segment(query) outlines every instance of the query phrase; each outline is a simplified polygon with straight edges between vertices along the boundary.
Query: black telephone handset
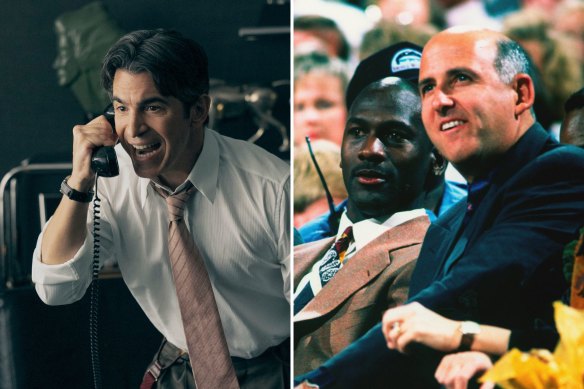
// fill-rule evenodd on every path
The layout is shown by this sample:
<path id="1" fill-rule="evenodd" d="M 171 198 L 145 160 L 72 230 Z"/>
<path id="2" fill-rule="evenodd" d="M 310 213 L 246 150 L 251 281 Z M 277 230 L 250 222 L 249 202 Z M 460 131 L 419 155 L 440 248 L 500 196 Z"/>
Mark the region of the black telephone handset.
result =
<path id="1" fill-rule="evenodd" d="M 104 146 L 96 149 L 93 153 L 91 160 L 91 167 L 98 176 L 105 177 L 113 177 L 119 175 L 119 169 L 114 147 Z M 110 104 L 104 111 L 104 115 L 113 128 L 115 128 L 114 113 L 113 105 Z"/>

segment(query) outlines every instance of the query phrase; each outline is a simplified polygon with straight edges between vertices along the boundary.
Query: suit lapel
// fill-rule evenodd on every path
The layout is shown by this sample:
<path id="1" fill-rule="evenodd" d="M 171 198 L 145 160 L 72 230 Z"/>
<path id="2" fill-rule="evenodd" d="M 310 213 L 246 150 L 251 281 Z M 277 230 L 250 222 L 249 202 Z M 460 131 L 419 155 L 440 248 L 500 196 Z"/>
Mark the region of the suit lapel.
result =
<path id="1" fill-rule="evenodd" d="M 389 253 L 400 248 L 420 243 L 428 224 L 427 216 L 422 216 L 390 229 L 358 251 L 339 271 L 328 283 L 294 318 L 295 322 L 313 319 L 327 314 L 336 308 L 356 292 L 361 289 L 391 264 Z"/>
<path id="2" fill-rule="evenodd" d="M 435 263 L 435 270 L 433 273 L 433 279 L 437 278 L 442 273 L 442 269 L 451 261 L 453 257 L 461 254 L 465 244 L 463 245 L 459 244 L 459 239 L 457 239 L 461 234 L 462 222 L 464 218 L 466 204 L 466 200 L 462 200 L 457 206 L 456 215 L 451 221 L 451 224 L 448 229 L 448 240 L 443 240 L 447 242 L 447 249 L 444 254 L 440 256 L 440 262 Z M 443 235 L 441 239 L 445 238 Z"/>
<path id="3" fill-rule="evenodd" d="M 426 287 L 434 280 L 438 277 L 446 259 L 447 254 L 454 244 L 454 238 L 461 225 L 466 202 L 465 200 L 461 200 L 443 215 L 434 222 L 429 228 L 424 240 L 414 272 L 410 281 L 409 296 L 413 296 Z"/>
<path id="4" fill-rule="evenodd" d="M 445 254 L 439 257 L 443 259 L 436 268 L 433 279 L 440 278 L 449 272 L 452 267 L 463 255 L 467 246 L 474 241 L 479 232 L 484 231 L 484 226 L 496 215 L 492 215 L 490 211 L 495 201 L 501 185 L 513 174 L 524 166 L 526 158 L 532 159 L 541 152 L 541 149 L 546 146 L 550 136 L 536 124 L 509 151 L 504 157 L 502 161 L 496 169 L 493 177 L 489 185 L 488 190 L 476 212 L 471 218 L 464 231 L 460 231 L 461 226 L 465 211 L 464 208 L 459 209 L 458 221 L 452 221 L 453 230 L 457 232 L 452 235 L 449 247 Z"/>
<path id="5" fill-rule="evenodd" d="M 441 267 L 440 266 L 441 270 L 440 274 L 443 275 L 447 273 L 454 264 L 462 255 L 467 245 L 468 241 L 468 234 L 464 230 L 455 241 L 454 247 L 446 259 Z"/>
<path id="6" fill-rule="evenodd" d="M 491 182 L 490 187 L 476 213 L 469 222 L 463 236 L 464 241 L 457 245 L 456 237 L 464 216 L 466 201 L 462 201 L 455 205 L 435 222 L 429 229 L 410 283 L 409 299 L 441 277 L 449 271 L 463 255 L 467 247 L 471 247 L 477 239 L 496 216 L 491 211 L 496 201 L 502 185 L 529 161 L 541 154 L 543 149 L 554 147 L 554 143 L 547 132 L 538 124 L 534 124 L 524 135 L 508 152 L 502 159 Z"/>
<path id="7" fill-rule="evenodd" d="M 490 210 L 498 192 L 497 183 L 492 182 L 489 187 L 478 208 L 467 224 L 463 231 L 458 230 L 454 238 L 455 240 L 452 245 L 452 249 L 440 269 L 438 275 L 443 276 L 449 272 L 452 267 L 463 255 L 468 244 L 474 240 L 478 232 L 483 232 L 485 223 L 496 215 L 491 214 Z M 460 217 L 459 229 L 466 211 L 462 210 Z"/>
<path id="8" fill-rule="evenodd" d="M 300 245 L 294 247 L 294 290 L 300 281 L 311 269 L 314 264 L 323 257 L 326 251 L 330 248 L 334 241 L 335 237 L 321 239 L 321 240 Z"/>

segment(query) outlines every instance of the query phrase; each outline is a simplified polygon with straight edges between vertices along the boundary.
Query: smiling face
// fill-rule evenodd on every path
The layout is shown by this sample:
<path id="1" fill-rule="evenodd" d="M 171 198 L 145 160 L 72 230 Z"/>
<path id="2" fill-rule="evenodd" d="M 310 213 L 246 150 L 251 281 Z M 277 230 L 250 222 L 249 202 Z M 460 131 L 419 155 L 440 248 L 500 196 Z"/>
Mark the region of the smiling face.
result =
<path id="1" fill-rule="evenodd" d="M 113 82 L 113 99 L 114 103 L 116 131 L 124 149 L 131 157 L 134 169 L 138 176 L 151 179 L 169 186 L 174 189 L 186 179 L 200 152 L 204 136 L 203 125 L 208 109 L 207 101 L 202 96 L 185 115 L 183 103 L 174 97 L 161 95 L 149 73 L 145 72 L 135 74 L 124 70 L 117 70 Z"/>
<path id="2" fill-rule="evenodd" d="M 517 75 L 510 84 L 503 83 L 495 68 L 494 63 L 497 52 L 496 40 L 501 37 L 497 33 L 478 32 L 456 33 L 443 32 L 437 35 L 427 44 L 423 52 L 420 73 L 420 91 L 422 98 L 422 118 L 429 137 L 440 153 L 449 161 L 470 181 L 477 176 L 486 173 L 495 160 L 509 149 L 529 127 L 528 119 L 522 119 L 531 106 L 528 95 L 525 102 L 522 88 L 532 88 L 531 81 L 527 76 L 519 79 Z"/>
<path id="3" fill-rule="evenodd" d="M 420 118 L 420 101 L 416 91 L 397 78 L 389 78 L 371 85 L 364 89 L 352 104 L 345 129 L 341 153 L 343 177 L 349 195 L 347 209 L 349 218 L 354 222 L 373 217 L 389 216 L 395 212 L 408 210 L 420 207 L 424 182 L 431 165 L 431 145 L 424 131 Z"/>

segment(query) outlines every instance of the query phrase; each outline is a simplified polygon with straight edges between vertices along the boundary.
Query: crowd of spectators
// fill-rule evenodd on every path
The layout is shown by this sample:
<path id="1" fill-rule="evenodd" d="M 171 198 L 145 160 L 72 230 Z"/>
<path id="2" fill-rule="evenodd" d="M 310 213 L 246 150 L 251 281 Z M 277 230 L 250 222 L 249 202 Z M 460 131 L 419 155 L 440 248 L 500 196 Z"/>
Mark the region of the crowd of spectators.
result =
<path id="1" fill-rule="evenodd" d="M 448 28 L 460 25 L 469 25 L 497 31 L 516 41 L 529 56 L 529 71 L 535 91 L 535 101 L 532 108 L 535 118 L 556 141 L 583 147 L 584 131 L 583 123 L 584 48 L 584 0 L 520 0 L 512 1 L 490 0 L 357 0 L 351 1 L 299 0 L 295 13 L 295 23 L 302 27 L 294 32 L 295 75 L 294 111 L 296 132 L 301 127 L 302 138 L 311 134 L 301 126 L 299 120 L 306 105 L 300 99 L 305 82 L 297 75 L 311 73 L 306 57 L 314 56 L 328 57 L 328 61 L 320 60 L 346 70 L 344 81 L 331 81 L 329 87 L 320 87 L 336 93 L 341 84 L 347 110 L 352 108 L 346 94 L 346 78 L 351 79 L 359 63 L 388 46 L 407 41 L 423 47 L 435 34 Z M 428 341 L 420 342 L 442 352 L 457 350 L 458 339 L 445 347 L 435 347 L 432 343 L 438 340 L 449 340 L 448 336 L 440 336 L 441 322 L 448 331 L 459 327 L 461 322 L 449 320 L 419 305 L 390 310 L 384 321 L 384 332 L 389 347 L 402 351 L 414 337 L 400 343 L 396 339 L 406 333 L 394 324 L 398 322 L 404 323 L 403 317 L 416 318 L 421 324 L 417 326 L 418 334 L 427 335 Z M 457 387 L 453 382 L 461 376 L 444 374 L 453 364 L 467 364 L 472 375 L 491 367 L 491 361 L 486 354 L 501 355 L 518 335 L 507 329 L 487 327 L 482 333 L 487 347 L 473 348 L 474 354 L 456 354 L 445 360 L 436 374 L 440 381 L 448 387 Z M 302 210 L 311 208 L 306 196 L 308 183 L 295 169 L 295 209 Z M 294 164 L 307 171 L 313 164 L 301 140 L 297 139 Z M 446 182 L 453 185 L 466 183 L 449 164 Z M 344 124 L 335 130 L 330 126 L 326 138 L 334 142 L 343 139 Z M 339 170 L 323 175 L 338 187 Z M 333 121 L 322 117 L 323 123 L 345 123 L 346 110 Z M 295 219 L 295 227 L 299 228 L 316 214 L 309 217 Z M 557 344 L 557 333 L 553 332 L 550 344 Z M 321 180 L 312 179 L 315 186 L 322 186 Z M 323 192 L 313 200 L 323 202 Z M 548 339 L 548 333 L 538 333 L 538 337 Z M 567 257 L 573 261 L 573 248 Z M 571 277 L 572 263 L 566 269 Z M 338 131 L 338 138 L 330 131 Z M 330 153 L 327 157 L 329 162 L 333 157 Z M 322 206 L 323 214 L 328 209 Z M 459 335 L 454 329 L 452 334 Z"/>
<path id="2" fill-rule="evenodd" d="M 436 33 L 449 27 L 465 24 L 501 31 L 519 43 L 531 57 L 533 78 L 536 90 L 534 109 L 538 121 L 559 140 L 560 126 L 565 114 L 564 105 L 570 96 L 584 85 L 584 0 L 519 0 L 511 1 L 489 0 L 298 0 L 294 2 L 294 145 L 304 156 L 295 155 L 295 163 L 300 163 L 299 158 L 307 158 L 308 154 L 303 152 L 307 135 L 311 140 L 324 139 L 340 145 L 348 109 L 344 103 L 346 86 L 359 61 L 390 45 L 406 41 L 422 46 Z M 303 196 L 302 209 L 309 207 L 304 194 L 307 189 L 296 186 L 295 196 Z M 454 176 L 454 184 L 464 184 L 450 165 L 446 177 Z M 295 227 L 300 227 L 302 222 L 296 221 Z M 311 166 L 313 161 L 304 161 Z"/>

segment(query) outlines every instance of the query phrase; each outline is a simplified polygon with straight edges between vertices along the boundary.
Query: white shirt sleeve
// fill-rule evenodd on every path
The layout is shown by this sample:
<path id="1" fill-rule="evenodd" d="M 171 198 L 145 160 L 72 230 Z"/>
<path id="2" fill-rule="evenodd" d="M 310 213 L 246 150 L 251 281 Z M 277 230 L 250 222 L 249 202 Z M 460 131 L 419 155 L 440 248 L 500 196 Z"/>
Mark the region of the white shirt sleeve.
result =
<path id="1" fill-rule="evenodd" d="M 84 295 L 92 279 L 92 270 L 94 238 L 92 234 L 93 218 L 93 212 L 90 207 L 88 214 L 87 223 L 87 237 L 75 256 L 64 263 L 55 265 L 46 264 L 41 261 L 41 245 L 44 233 L 51 220 L 48 221 L 39 236 L 33 255 L 32 271 L 31 276 L 37 293 L 43 302 L 50 305 L 59 305 L 68 304 L 80 300 Z M 104 258 L 111 258 L 111 228 L 108 221 L 109 209 L 104 209 L 103 204 L 107 202 L 102 200 L 100 223 L 100 262 L 104 264 Z"/>

